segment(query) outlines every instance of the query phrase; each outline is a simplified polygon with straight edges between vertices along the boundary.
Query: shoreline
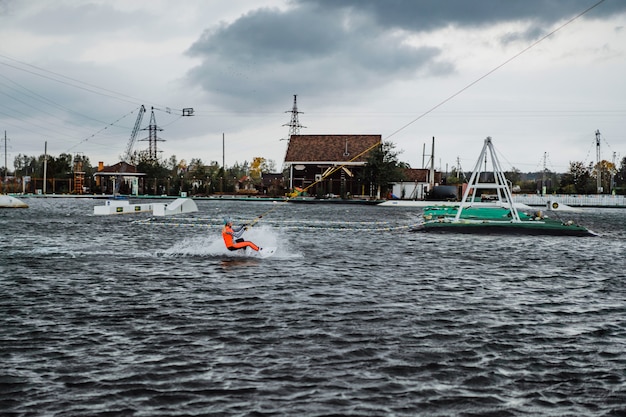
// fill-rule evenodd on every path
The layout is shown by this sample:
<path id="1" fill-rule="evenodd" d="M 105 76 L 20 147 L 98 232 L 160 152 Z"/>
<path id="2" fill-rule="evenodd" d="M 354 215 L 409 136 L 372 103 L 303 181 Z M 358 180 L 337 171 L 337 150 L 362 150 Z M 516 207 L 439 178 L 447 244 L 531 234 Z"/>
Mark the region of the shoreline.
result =
<path id="1" fill-rule="evenodd" d="M 320 199 L 312 197 L 296 197 L 292 198 L 282 197 L 270 197 L 223 195 L 213 195 L 211 196 L 190 196 L 185 198 L 201 201 L 236 201 L 259 202 L 286 202 L 300 204 L 336 204 L 359 205 L 382 205 L 388 207 L 425 207 L 444 203 L 453 206 L 456 202 L 430 200 L 372 199 L 342 199 L 338 198 Z M 546 196 L 524 195 L 514 195 L 514 202 L 536 207 L 544 207 L 555 202 L 578 208 L 626 208 L 626 196 L 606 195 L 554 195 Z M 161 195 L 157 196 L 151 195 L 127 195 L 115 196 L 108 194 L 6 194 L 12 197 L 21 199 L 58 198 L 71 198 L 101 200 L 122 199 L 147 200 L 175 200 L 181 196 Z"/>

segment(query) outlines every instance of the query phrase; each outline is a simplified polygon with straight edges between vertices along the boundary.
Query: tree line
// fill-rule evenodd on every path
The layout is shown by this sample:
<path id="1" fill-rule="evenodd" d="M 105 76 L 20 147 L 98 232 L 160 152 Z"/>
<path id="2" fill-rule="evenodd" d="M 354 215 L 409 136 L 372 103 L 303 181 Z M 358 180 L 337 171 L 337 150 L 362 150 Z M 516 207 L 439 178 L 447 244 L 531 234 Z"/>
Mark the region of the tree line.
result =
<path id="1" fill-rule="evenodd" d="M 134 152 L 129 162 L 137 167 L 137 172 L 146 173 L 141 193 L 156 195 L 164 194 L 175 195 L 185 192 L 191 195 L 208 195 L 258 189 L 264 175 L 277 171 L 275 161 L 256 156 L 251 162 L 236 163 L 230 167 L 223 167 L 216 160 L 207 164 L 197 157 L 190 161 L 178 160 L 174 154 L 167 159 L 152 159 L 144 152 Z M 582 162 L 571 162 L 568 171 L 564 173 L 556 173 L 548 170 L 525 174 L 514 168 L 504 174 L 518 192 L 527 193 L 540 192 L 566 194 L 588 194 L 607 193 L 626 194 L 626 156 L 618 166 L 606 160 L 594 165 L 587 165 Z M 69 193 L 73 191 L 71 184 L 77 165 L 84 174 L 86 193 L 103 193 L 93 178 L 99 167 L 92 165 L 88 157 L 81 154 L 74 155 L 63 153 L 57 157 L 50 155 L 31 156 L 19 154 L 14 160 L 14 171 L 10 172 L 5 168 L 3 178 L 4 189 L 10 192 L 21 192 L 34 193 L 38 187 L 42 189 L 45 165 L 48 182 L 52 181 L 55 186 L 54 190 L 48 187 L 49 192 Z M 403 170 L 410 165 L 399 160 L 399 154 L 391 142 L 385 142 L 370 152 L 362 175 L 364 179 L 377 187 L 379 192 L 386 193 L 392 183 L 403 180 Z M 446 185 L 459 184 L 470 175 L 454 169 L 444 177 Z M 275 184 L 265 191 L 274 196 L 285 195 L 284 184 Z M 25 188 L 22 178 L 30 178 Z M 287 172 L 283 172 L 283 177 L 287 178 Z M 598 188 L 598 174 L 601 178 Z"/>
<path id="2" fill-rule="evenodd" d="M 232 167 L 223 167 L 216 160 L 206 165 L 200 158 L 194 158 L 189 162 L 183 159 L 179 161 L 174 154 L 167 159 L 150 159 L 144 152 L 135 152 L 128 163 L 137 167 L 137 172 L 146 173 L 142 193 L 147 194 L 162 194 L 177 195 L 182 191 L 195 195 L 226 193 L 234 192 L 242 181 L 248 182 L 251 186 L 259 184 L 263 174 L 275 171 L 275 162 L 256 156 L 251 163 L 246 161 L 242 163 L 236 162 Z M 94 175 L 98 170 L 98 166 L 94 166 L 88 157 L 81 154 L 74 155 L 63 153 L 58 156 L 48 155 L 31 156 L 20 154 L 14 158 L 14 168 L 12 172 L 5 168 L 2 176 L 5 187 L 11 192 L 19 192 L 23 189 L 28 193 L 35 193 L 37 189 L 43 188 L 43 179 L 45 174 L 48 192 L 69 193 L 73 191 L 71 184 L 77 170 L 83 173 L 87 193 L 101 193 L 105 191 L 95 182 Z M 27 182 L 24 188 L 22 181 L 25 177 Z"/>
<path id="3" fill-rule="evenodd" d="M 621 161 L 619 168 L 609 161 L 603 160 L 596 164 L 586 164 L 578 161 L 570 162 L 568 171 L 564 173 L 557 173 L 547 170 L 530 173 L 524 173 L 514 168 L 510 171 L 505 172 L 505 176 L 515 187 L 518 192 L 527 193 L 545 192 L 549 194 L 608 194 L 612 193 L 626 195 L 626 156 Z M 447 184 L 461 184 L 465 175 L 468 179 L 470 174 L 459 173 L 454 167 L 446 179 Z"/>

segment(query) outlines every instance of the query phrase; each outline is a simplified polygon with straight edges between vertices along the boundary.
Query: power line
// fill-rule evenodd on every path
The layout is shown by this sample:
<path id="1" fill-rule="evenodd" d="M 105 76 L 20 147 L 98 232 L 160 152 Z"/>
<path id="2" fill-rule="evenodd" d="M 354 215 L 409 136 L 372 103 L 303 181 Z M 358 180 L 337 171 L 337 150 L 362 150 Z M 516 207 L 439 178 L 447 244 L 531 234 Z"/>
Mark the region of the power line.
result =
<path id="1" fill-rule="evenodd" d="M 423 113 L 387 136 L 386 139 L 387 139 L 397 134 L 424 117 L 453 99 L 492 74 L 517 58 L 548 38 L 574 21 L 578 19 L 605 1 L 606 0 L 601 0 L 564 23 L 544 36 L 494 68 L 459 90 Z"/>
<path id="2" fill-rule="evenodd" d="M 148 100 L 143 100 L 112 90 L 82 81 L 42 68 L 16 59 L 0 53 L 0 57 L 33 69 L 32 70 L 0 61 L 0 64 L 47 79 L 69 86 L 89 92 L 129 103 L 136 105 L 142 102 L 151 102 Z M 164 105 L 153 106 L 155 110 L 171 113 L 172 108 Z M 184 115 L 185 109 L 174 109 Z M 44 74 L 50 74 L 56 77 L 49 76 Z"/>

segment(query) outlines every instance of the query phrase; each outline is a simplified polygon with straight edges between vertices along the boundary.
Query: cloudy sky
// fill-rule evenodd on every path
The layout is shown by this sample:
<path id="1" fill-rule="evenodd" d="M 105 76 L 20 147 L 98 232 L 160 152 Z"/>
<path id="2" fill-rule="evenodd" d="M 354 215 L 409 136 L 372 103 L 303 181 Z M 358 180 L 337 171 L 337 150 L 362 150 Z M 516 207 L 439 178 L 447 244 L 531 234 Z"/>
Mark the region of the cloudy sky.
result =
<path id="1" fill-rule="evenodd" d="M 92 162 L 116 163 L 125 150 L 141 104 L 148 109 L 141 127 L 147 128 L 152 108 L 160 130 L 158 146 L 163 158 L 222 162 L 224 136 L 226 166 L 264 156 L 282 167 L 294 93 L 297 97 L 303 134 L 378 134 L 395 144 L 402 160 L 419 169 L 430 150 L 432 136 L 436 138 L 435 163 L 442 171 L 459 163 L 465 171 L 472 169 L 486 136 L 492 137 L 504 169 L 514 167 L 525 172 L 546 168 L 559 172 L 567 171 L 570 161 L 596 161 L 595 131 L 600 130 L 602 159 L 626 157 L 626 0 L 294 0 L 180 1 L 158 0 L 0 0 L 0 130 L 6 130 L 9 170 L 18 154 L 41 155 L 46 141 L 49 154 L 78 153 L 88 156 Z M 147 130 L 137 136 L 136 150 L 148 149 Z M 194 117 L 182 117 L 182 108 L 194 108 Z M 4 165 L 4 139 L 0 164 Z"/>

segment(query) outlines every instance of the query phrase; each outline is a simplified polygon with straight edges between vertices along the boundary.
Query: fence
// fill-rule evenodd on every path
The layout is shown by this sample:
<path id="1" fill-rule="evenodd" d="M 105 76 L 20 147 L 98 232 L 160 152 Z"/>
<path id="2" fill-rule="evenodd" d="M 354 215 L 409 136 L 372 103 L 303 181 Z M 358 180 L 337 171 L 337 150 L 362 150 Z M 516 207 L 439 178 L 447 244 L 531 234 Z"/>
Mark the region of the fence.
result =
<path id="1" fill-rule="evenodd" d="M 27 177 L 18 177 L 9 176 L 5 177 L 0 177 L 0 194 L 6 193 L 17 194 L 35 194 L 41 192 L 37 190 L 43 190 L 44 181 L 43 178 Z M 72 190 L 72 186 L 73 180 L 70 178 L 46 178 L 46 193 L 54 194 L 55 193 L 70 193 Z"/>
<path id="2" fill-rule="evenodd" d="M 621 207 L 626 208 L 626 196 L 620 195 L 573 195 L 555 194 L 545 195 L 519 194 L 513 197 L 515 202 L 521 203 L 533 206 L 541 206 L 546 205 L 548 201 L 562 203 L 574 207 Z"/>

